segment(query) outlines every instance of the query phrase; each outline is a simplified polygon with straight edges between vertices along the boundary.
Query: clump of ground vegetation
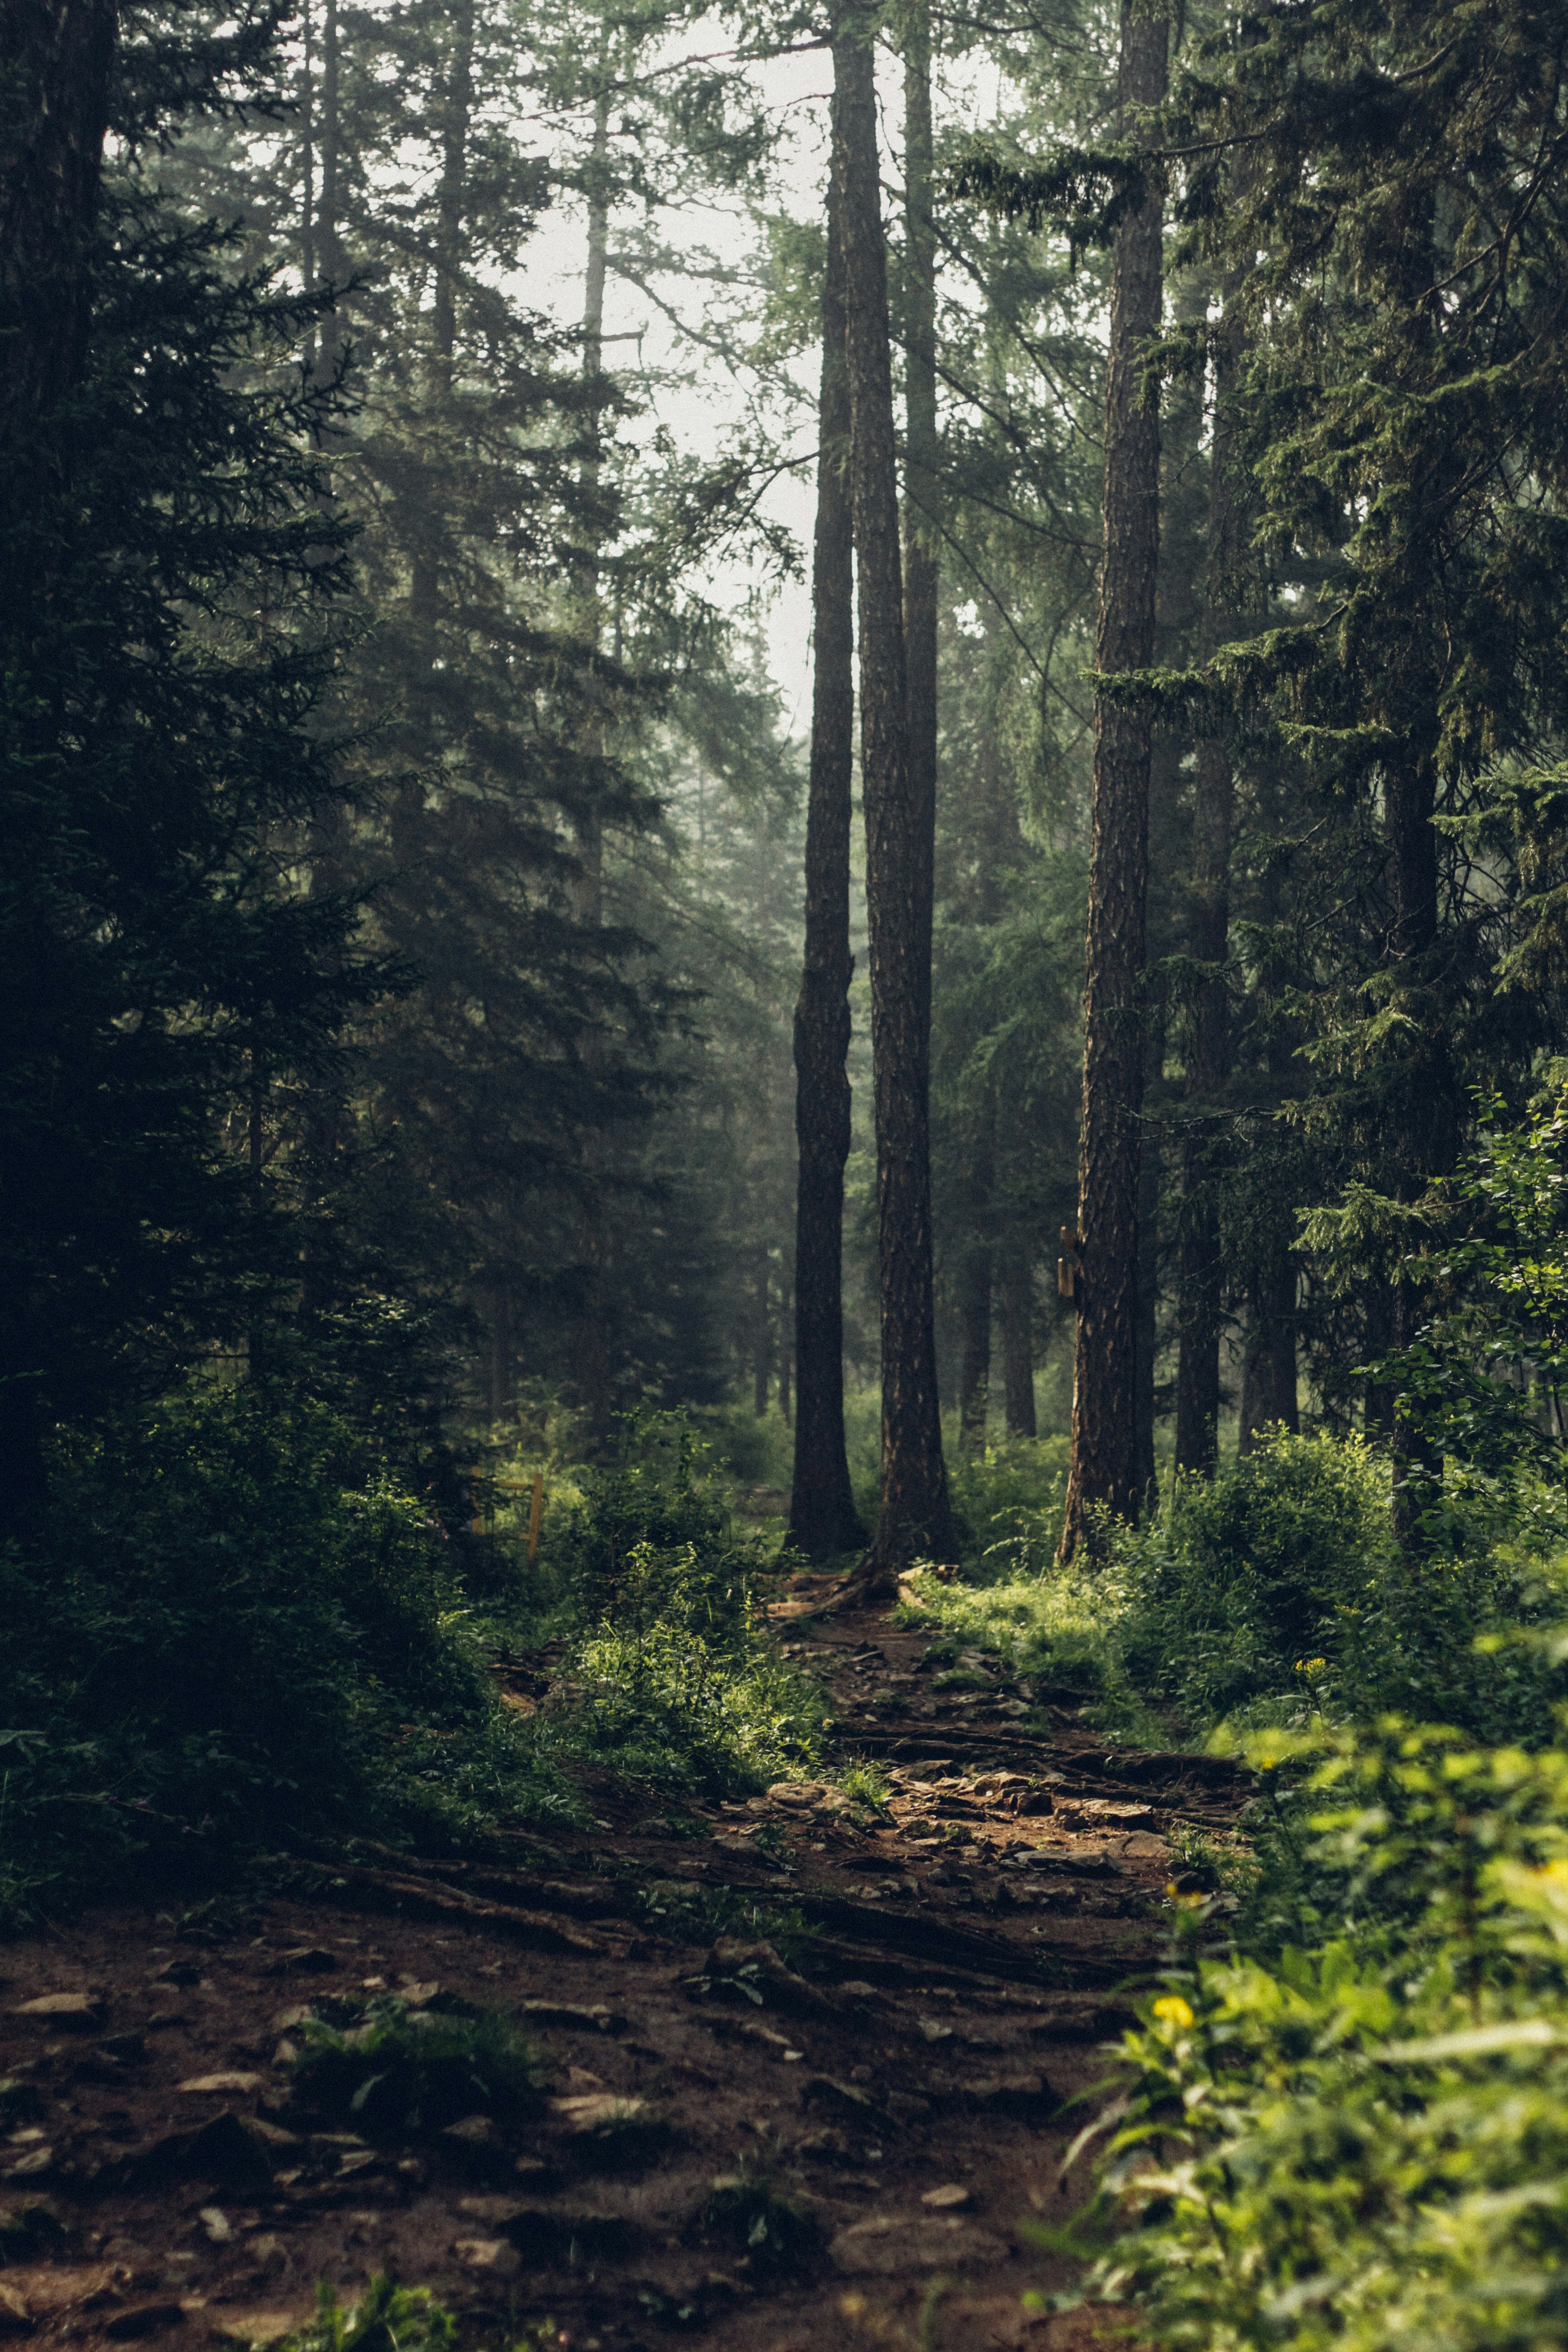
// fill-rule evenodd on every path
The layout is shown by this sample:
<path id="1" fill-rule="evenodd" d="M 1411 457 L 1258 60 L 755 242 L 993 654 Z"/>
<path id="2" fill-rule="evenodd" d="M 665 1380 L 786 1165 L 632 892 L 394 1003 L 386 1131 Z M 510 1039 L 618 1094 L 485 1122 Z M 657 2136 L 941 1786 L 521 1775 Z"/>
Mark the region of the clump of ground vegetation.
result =
<path id="1" fill-rule="evenodd" d="M 60 1438 L 53 1507 L 33 1538 L 0 1551 L 0 1611 L 9 1630 L 0 1665 L 0 1918 L 17 1925 L 88 1890 L 220 1878 L 238 1857 L 350 1830 L 453 1845 L 490 1825 L 581 1817 L 572 1765 L 588 1759 L 680 1791 L 748 1791 L 816 1762 L 825 1704 L 815 1684 L 780 1658 L 761 1616 L 768 1568 L 759 1542 L 732 1536 L 725 1501 L 684 1421 L 629 1422 L 615 1460 L 568 1481 L 535 1561 L 516 1529 L 479 1540 L 400 1486 L 372 1443 L 321 1402 L 253 1380 L 237 1387 L 199 1383 L 91 1435 Z M 489 1658 L 556 1643 L 547 1704 L 524 1718 L 499 1703 Z"/>
<path id="2" fill-rule="evenodd" d="M 1179 1486 L 1150 1525 L 1116 1539 L 1104 1575 L 1103 1692 L 1112 1705 L 1119 1679 L 1172 1724 L 1243 1756 L 1257 1774 L 1250 1872 L 1237 1897 L 1173 1896 L 1171 1962 L 1122 2043 L 1116 2095 L 1079 2144 L 1103 2151 L 1098 2197 L 1073 2242 L 1089 2268 L 1075 2296 L 1135 2312 L 1139 2338 L 1159 2347 L 1337 2347 L 1540 2346 L 1562 2335 L 1568 2244 L 1568 1650 L 1563 1416 L 1555 1405 L 1568 1276 L 1558 1098 L 1510 1134 L 1494 1123 L 1474 1155 L 1423 1204 L 1405 1270 L 1433 1305 L 1410 1347 L 1374 1368 L 1394 1391 L 1402 1443 L 1392 1461 L 1355 1440 L 1279 1435 L 1206 1486 Z M 1049 1645 L 1045 1602 L 1025 1621 L 1027 1637 Z"/>

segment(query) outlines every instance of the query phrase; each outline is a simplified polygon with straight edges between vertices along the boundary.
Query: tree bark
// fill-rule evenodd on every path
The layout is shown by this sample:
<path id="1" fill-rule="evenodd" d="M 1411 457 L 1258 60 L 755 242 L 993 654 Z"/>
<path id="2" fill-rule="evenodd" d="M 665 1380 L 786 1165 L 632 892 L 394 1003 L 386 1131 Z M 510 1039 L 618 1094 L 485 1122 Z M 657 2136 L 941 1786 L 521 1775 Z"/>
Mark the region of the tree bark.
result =
<path id="1" fill-rule="evenodd" d="M 8 441 L 27 440 L 73 389 L 85 361 L 91 314 L 90 244 L 96 222 L 117 30 L 117 11 L 111 0 L 13 0 L 0 14 L 0 316 L 8 331 L 5 369 L 0 373 L 0 426 Z M 26 501 L 37 497 L 40 484 L 29 474 L 9 479 L 3 496 Z"/>
<path id="2" fill-rule="evenodd" d="M 851 1027 L 847 996 L 852 975 L 849 902 L 854 709 L 853 530 L 850 478 L 850 411 L 842 248 L 837 186 L 830 175 L 813 590 L 813 707 L 805 852 L 805 957 L 794 1026 L 798 1161 L 795 1303 L 796 1415 L 789 1542 L 815 1560 L 866 1541 L 851 1490 L 844 1429 L 842 1244 L 844 1172 L 851 1140 L 851 1091 L 846 1068 Z"/>
<path id="3" fill-rule="evenodd" d="M 858 579 L 860 704 L 877 1161 L 882 1390 L 881 1506 L 867 1566 L 876 1576 L 921 1555 L 947 1556 L 953 1546 L 936 1385 L 929 1150 L 929 1078 L 934 807 L 917 800 L 911 783 L 885 249 L 877 146 L 872 19 L 851 14 L 839 22 L 833 43 L 837 106 L 834 166 L 841 206 L 852 423 L 853 503 Z"/>
<path id="4" fill-rule="evenodd" d="M 1140 1132 L 1144 1057 L 1142 1007 L 1145 943 L 1151 723 L 1146 710 L 1121 708 L 1102 694 L 1096 697 L 1079 1222 L 1080 1242 L 1071 1459 L 1061 1556 L 1065 1561 L 1093 1538 L 1097 1512 L 1131 1519 L 1139 1507 L 1135 1405 Z M 1117 234 L 1112 283 L 1106 412 L 1104 540 L 1095 666 L 1106 674 L 1146 667 L 1152 656 L 1159 530 L 1159 418 L 1157 395 L 1140 381 L 1140 351 L 1161 321 L 1163 205 L 1152 186 Z M 1166 86 L 1166 16 L 1140 14 L 1140 0 L 1122 0 L 1119 99 L 1121 114 L 1159 102 Z"/>
<path id="5" fill-rule="evenodd" d="M 1138 1284 L 1135 1328 L 1134 1479 L 1140 1511 L 1148 1506 L 1156 1489 L 1155 1420 L 1160 1290 L 1159 1212 L 1163 1157 L 1158 1129 L 1145 1126 L 1141 1139 L 1137 1205 Z M 1146 1009 L 1144 1097 L 1158 1084 L 1164 1055 L 1164 1012 L 1163 1004 L 1150 1004 Z"/>
<path id="6" fill-rule="evenodd" d="M 932 224 L 933 145 L 931 86 L 931 30 L 929 0 L 913 0 L 907 20 L 904 48 L 905 313 L 906 457 L 903 514 L 903 600 L 909 716 L 909 795 L 922 849 L 929 840 L 934 860 L 938 719 L 937 399 L 935 338 L 935 243 Z"/>
<path id="7" fill-rule="evenodd" d="M 753 1414 L 758 1421 L 766 1418 L 772 1365 L 772 1330 L 770 1307 L 770 1257 L 765 1244 L 756 1249 L 753 1285 L 753 1330 L 752 1334 Z"/>
<path id="8" fill-rule="evenodd" d="M 1238 1455 L 1250 1454 L 1262 1431 L 1279 1425 L 1293 1433 L 1299 1429 L 1296 1316 L 1297 1270 L 1294 1255 L 1284 1245 L 1274 1251 L 1266 1267 L 1252 1308 L 1246 1349 L 1238 1432 Z"/>
<path id="9" fill-rule="evenodd" d="M 91 257 L 117 34 L 113 0 L 13 0 L 0 14 L 0 331 L 5 337 L 5 365 L 0 371 L 0 516 L 5 524 L 7 561 L 0 585 L 0 631 L 8 637 L 31 635 L 53 571 L 60 499 L 72 460 L 67 404 L 86 364 L 92 316 Z M 44 1440 L 49 1414 L 25 1317 L 12 1300 L 0 1300 L 0 1538 L 24 1534 L 48 1504 Z"/>
<path id="10" fill-rule="evenodd" d="M 574 1381 L 590 1436 L 602 1442 L 609 1433 L 614 1410 L 614 1364 L 610 1329 L 612 1288 L 608 1272 L 612 1245 L 606 1230 L 603 1153 L 597 1139 L 590 1135 L 585 1143 L 577 1241 L 584 1276 L 583 1295 L 573 1336 Z M 598 379 L 603 368 L 604 305 L 607 269 L 611 83 L 608 32 L 601 43 L 600 75 L 587 175 L 588 208 L 582 366 L 587 379 Z M 599 929 L 604 920 L 604 836 L 601 809 L 587 798 L 573 819 L 577 866 L 574 894 L 578 921 L 587 931 Z M 599 654 L 603 624 L 598 544 L 592 539 L 575 566 L 583 638 L 591 653 Z M 596 408 L 589 414 L 588 452 L 579 471 L 583 487 L 596 492 L 603 474 L 598 445 L 600 416 Z M 595 712 L 584 731 L 584 751 L 590 762 L 603 758 L 605 738 L 602 720 Z M 589 1038 L 584 1051 L 592 1061 L 595 1041 Z"/>
<path id="11" fill-rule="evenodd" d="M 983 1454 L 986 1441 L 989 1402 L 994 1274 L 994 1255 L 991 1223 L 994 1185 L 994 1106 L 988 1097 L 980 1114 L 970 1171 L 969 1198 L 965 1207 L 971 1222 L 963 1244 L 960 1265 L 960 1357 L 959 1431 L 961 1450 L 970 1454 Z"/>
<path id="12" fill-rule="evenodd" d="M 1208 1476 L 1215 1467 L 1221 1398 L 1220 1348 L 1223 1321 L 1223 1263 L 1216 1186 L 1222 1169 L 1224 1126 L 1214 1107 L 1230 1073 L 1229 994 L 1224 971 L 1228 948 L 1229 878 L 1235 776 L 1227 731 L 1206 734 L 1197 745 L 1193 829 L 1191 954 L 1202 971 L 1192 1010 L 1192 1045 L 1186 1076 L 1188 1117 L 1183 1145 L 1183 1223 L 1180 1265 L 1181 1325 L 1175 1447 L 1177 1467 Z M 1234 404 L 1241 335 L 1237 277 L 1226 281 L 1225 312 L 1216 339 L 1214 427 L 1210 460 L 1203 651 L 1205 660 L 1238 632 L 1245 517 L 1241 502 Z"/>
<path id="13" fill-rule="evenodd" d="M 1034 1438 L 1037 1433 L 1034 1384 L 1032 1272 L 1028 1254 L 1016 1235 L 1005 1243 L 1001 1250 L 1000 1328 L 1003 1349 L 1005 1425 L 1009 1435 Z"/>

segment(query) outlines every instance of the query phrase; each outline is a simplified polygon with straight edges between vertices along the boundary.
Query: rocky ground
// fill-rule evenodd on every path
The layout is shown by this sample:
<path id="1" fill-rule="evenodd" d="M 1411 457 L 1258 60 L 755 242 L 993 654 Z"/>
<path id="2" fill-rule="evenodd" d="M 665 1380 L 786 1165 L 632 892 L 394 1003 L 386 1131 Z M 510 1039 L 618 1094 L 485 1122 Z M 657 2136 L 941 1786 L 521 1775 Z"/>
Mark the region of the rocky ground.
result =
<path id="1" fill-rule="evenodd" d="M 552 1842 L 520 1832 L 484 1864 L 422 1860 L 366 1849 L 300 1865 L 286 1896 L 179 1919 L 121 1908 L 0 1951 L 0 2335 L 34 2339 L 270 2342 L 309 2315 L 319 2280 L 352 2299 L 376 2272 L 426 2284 L 493 2340 L 624 2352 L 698 2332 L 715 2352 L 811 2352 L 835 2346 L 1063 2347 L 1075 2323 L 1031 2317 L 1021 2295 L 1058 2277 L 1028 2231 L 1071 2210 L 1061 2158 L 1087 2112 L 1068 2103 L 1103 2075 L 1126 1985 L 1159 1961 L 1163 1890 L 1183 1870 L 1183 1830 L 1232 1827 L 1246 1793 L 1230 1767 L 1207 1758 L 1104 1750 L 1068 1696 L 1020 1688 L 979 1657 L 939 1675 L 922 1663 L 927 1642 L 877 1613 L 820 1618 L 804 1584 L 786 1627 L 830 1678 L 844 1750 L 882 1759 L 895 1786 L 890 1820 L 861 1827 L 835 1791 L 791 1783 L 745 1803 L 679 1807 L 605 1776 L 585 1781 L 595 1826 Z M 389 1991 L 432 2016 L 507 2008 L 533 2037 L 549 2077 L 521 2121 L 481 2114 L 390 2141 L 313 2113 L 291 2086 L 305 2015 L 348 2025 Z M 498 1664 L 521 1703 L 539 1690 L 540 1660 Z"/>

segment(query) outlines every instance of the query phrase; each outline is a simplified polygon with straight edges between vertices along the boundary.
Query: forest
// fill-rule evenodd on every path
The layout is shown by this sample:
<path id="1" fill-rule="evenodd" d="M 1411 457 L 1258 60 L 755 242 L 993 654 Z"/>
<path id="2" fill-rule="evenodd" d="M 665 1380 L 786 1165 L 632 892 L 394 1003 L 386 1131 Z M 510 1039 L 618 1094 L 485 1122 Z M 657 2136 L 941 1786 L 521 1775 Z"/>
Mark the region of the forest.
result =
<path id="1" fill-rule="evenodd" d="M 1541 2352 L 1568 2320 L 1568 10 L 1523 0 L 6 0 L 0 24 L 0 2334 L 384 2352 L 648 2347 L 688 2330 L 728 2352 L 1079 2347 L 1115 2326 L 1163 2352 Z"/>

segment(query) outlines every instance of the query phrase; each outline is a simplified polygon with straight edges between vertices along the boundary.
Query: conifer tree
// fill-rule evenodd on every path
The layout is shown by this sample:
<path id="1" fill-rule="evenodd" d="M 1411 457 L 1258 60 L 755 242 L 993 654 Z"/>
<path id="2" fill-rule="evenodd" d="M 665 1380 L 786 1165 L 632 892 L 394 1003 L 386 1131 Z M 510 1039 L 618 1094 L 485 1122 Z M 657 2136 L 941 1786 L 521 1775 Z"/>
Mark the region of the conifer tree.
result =
<path id="1" fill-rule="evenodd" d="M 923 1551 L 943 1556 L 952 1541 L 936 1386 L 929 1141 L 932 807 L 918 793 L 910 761 L 909 712 L 885 253 L 878 166 L 872 24 L 849 14 L 835 28 L 834 158 L 844 251 L 859 634 L 859 675 L 877 1152 L 879 1285 L 881 1312 L 882 1486 L 879 1518 L 868 1558 L 872 1575 L 886 1574 Z"/>
<path id="2" fill-rule="evenodd" d="M 1089 1538 L 1096 1508 L 1133 1518 L 1140 1507 L 1136 1413 L 1139 1125 L 1144 1075 L 1143 993 L 1147 875 L 1150 718 L 1146 708 L 1128 707 L 1101 692 L 1096 701 L 1094 793 L 1086 966 L 1084 1092 L 1076 1273 L 1078 1318 L 1072 1451 L 1061 1557 L 1069 1560 Z M 1104 541 L 1096 667 L 1102 674 L 1143 670 L 1152 656 L 1159 527 L 1159 420 L 1157 394 L 1144 380 L 1145 346 L 1161 323 L 1163 199 L 1152 180 L 1118 230 L 1114 255 L 1106 404 Z M 1168 31 L 1163 13 L 1145 12 L 1141 0 L 1122 0 L 1118 99 L 1126 131 L 1164 95 Z"/>

